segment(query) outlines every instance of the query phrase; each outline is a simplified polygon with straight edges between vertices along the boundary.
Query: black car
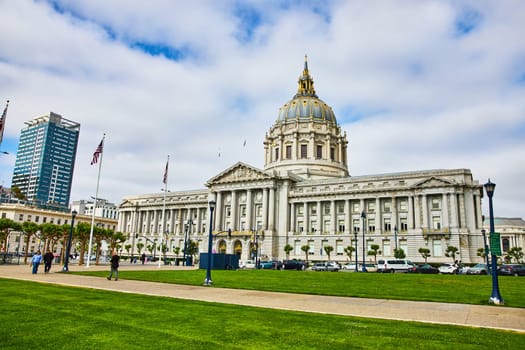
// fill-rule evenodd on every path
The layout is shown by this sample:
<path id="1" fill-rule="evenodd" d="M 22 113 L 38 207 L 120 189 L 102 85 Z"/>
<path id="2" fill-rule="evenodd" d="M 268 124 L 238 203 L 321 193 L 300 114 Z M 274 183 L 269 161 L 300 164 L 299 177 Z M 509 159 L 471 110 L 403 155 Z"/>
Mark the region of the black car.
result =
<path id="1" fill-rule="evenodd" d="M 304 261 L 298 260 L 284 260 L 281 267 L 282 270 L 305 270 L 306 268 L 306 264 Z"/>
<path id="2" fill-rule="evenodd" d="M 522 276 L 525 276 L 525 265 L 517 264 L 505 264 L 498 267 L 498 275 Z"/>
<path id="3" fill-rule="evenodd" d="M 413 272 L 417 273 L 428 274 L 437 274 L 439 273 L 439 269 L 432 266 L 428 264 L 421 264 L 417 266 L 416 266 Z"/>

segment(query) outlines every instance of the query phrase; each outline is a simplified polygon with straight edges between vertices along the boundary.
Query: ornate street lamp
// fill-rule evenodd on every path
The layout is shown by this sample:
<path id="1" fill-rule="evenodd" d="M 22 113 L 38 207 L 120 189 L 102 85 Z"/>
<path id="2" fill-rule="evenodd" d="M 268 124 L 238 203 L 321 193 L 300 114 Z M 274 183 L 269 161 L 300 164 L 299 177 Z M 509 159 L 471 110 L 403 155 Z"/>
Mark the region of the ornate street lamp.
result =
<path id="1" fill-rule="evenodd" d="M 358 232 L 357 229 L 359 228 L 355 227 L 354 228 L 354 233 L 355 251 L 355 272 L 358 272 L 358 253 L 357 236 Z"/>
<path id="2" fill-rule="evenodd" d="M 211 273 L 212 255 L 213 227 L 213 215 L 216 203 L 214 199 L 210 199 L 209 202 L 210 215 L 209 226 L 208 249 L 207 260 L 208 260 L 207 264 L 207 268 L 206 277 L 204 281 L 204 285 L 207 286 L 211 286 L 212 284 Z"/>
<path id="3" fill-rule="evenodd" d="M 74 226 L 74 221 L 77 214 L 77 213 L 74 209 L 71 214 L 72 216 L 69 235 L 66 252 L 64 259 L 63 272 L 69 272 L 68 265 L 70 254 L 71 246 L 72 242 L 72 238 Z"/>
<path id="4" fill-rule="evenodd" d="M 363 211 L 362 210 L 361 216 L 363 224 L 363 231 L 362 235 L 363 239 L 362 240 L 363 252 L 362 271 L 363 272 L 367 272 L 367 270 L 365 265 L 365 261 L 366 255 L 365 257 L 366 251 L 365 237 L 366 227 L 366 213 Z"/>
<path id="5" fill-rule="evenodd" d="M 498 305 L 503 305 L 504 301 L 500 293 L 499 289 L 499 285 L 497 271 L 497 257 L 495 253 L 495 247 L 494 248 L 491 243 L 491 263 L 492 285 L 492 293 L 489 302 Z M 489 200 L 489 212 L 490 234 L 491 238 L 493 238 L 495 229 L 494 226 L 493 201 L 492 200 L 494 192 L 496 185 L 489 180 L 484 186 Z"/>

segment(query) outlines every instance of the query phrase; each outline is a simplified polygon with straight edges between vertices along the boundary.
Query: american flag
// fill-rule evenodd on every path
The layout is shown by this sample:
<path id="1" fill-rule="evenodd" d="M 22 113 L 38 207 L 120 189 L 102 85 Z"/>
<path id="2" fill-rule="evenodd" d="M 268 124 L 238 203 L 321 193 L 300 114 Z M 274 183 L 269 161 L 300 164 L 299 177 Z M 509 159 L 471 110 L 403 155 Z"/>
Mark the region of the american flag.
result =
<path id="1" fill-rule="evenodd" d="M 9 101 L 8 99 L 6 105 L 6 106 L 0 119 L 0 143 L 2 142 L 3 136 L 4 127 L 6 118 Z"/>
<path id="2" fill-rule="evenodd" d="M 102 139 L 98 146 L 93 154 L 93 159 L 92 157 L 91 165 L 93 165 L 97 163 L 100 155 L 102 154 L 103 150 L 103 143 L 104 139 Z"/>
<path id="3" fill-rule="evenodd" d="M 165 167 L 165 171 L 163 177 L 163 183 L 166 184 L 167 184 L 168 170 L 169 158 L 168 160 Z"/>

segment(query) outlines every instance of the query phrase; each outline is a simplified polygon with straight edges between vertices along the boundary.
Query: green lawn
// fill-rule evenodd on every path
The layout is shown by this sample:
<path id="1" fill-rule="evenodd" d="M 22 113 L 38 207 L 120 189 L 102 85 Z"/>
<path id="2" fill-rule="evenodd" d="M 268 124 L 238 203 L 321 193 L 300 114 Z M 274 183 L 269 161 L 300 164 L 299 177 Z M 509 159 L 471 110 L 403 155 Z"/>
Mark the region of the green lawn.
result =
<path id="1" fill-rule="evenodd" d="M 490 276 L 457 275 L 388 274 L 374 273 L 355 273 L 339 272 L 335 273 L 304 271 L 242 270 L 235 271 L 215 270 L 211 274 L 214 286 L 227 288 L 248 289 L 326 295 L 406 300 L 429 301 L 486 305 L 491 294 L 492 286 Z M 205 277 L 205 271 L 200 270 L 120 271 L 120 278 L 192 285 L 202 285 Z M 500 276 L 499 280 L 501 293 L 506 306 L 525 308 L 525 301 L 523 294 L 525 287 L 525 277 Z M 79 273 L 86 275 L 106 276 L 108 272 L 84 271 Z"/>
<path id="2" fill-rule="evenodd" d="M 76 288 L 5 279 L 0 279 L 0 318 L 2 326 L 0 333 L 0 342 L 2 349 L 161 349 L 365 349 L 373 348 L 388 349 L 479 349 L 496 348 L 515 349 L 522 348 L 525 341 L 525 335 L 511 332 L 463 327 L 314 314 L 191 301 L 88 289 Z M 220 279 L 221 273 L 216 273 L 216 280 Z"/>

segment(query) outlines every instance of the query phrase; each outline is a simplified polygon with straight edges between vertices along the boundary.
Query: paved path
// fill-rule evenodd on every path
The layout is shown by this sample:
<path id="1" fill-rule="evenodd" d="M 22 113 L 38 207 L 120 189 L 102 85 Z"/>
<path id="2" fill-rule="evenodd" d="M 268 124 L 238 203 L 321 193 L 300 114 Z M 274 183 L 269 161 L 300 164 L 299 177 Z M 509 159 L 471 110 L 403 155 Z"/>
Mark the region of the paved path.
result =
<path id="1" fill-rule="evenodd" d="M 167 297 L 260 307 L 309 312 L 397 320 L 412 321 L 509 330 L 525 334 L 525 309 L 500 306 L 486 306 L 429 302 L 419 302 L 392 300 L 323 296 L 229 289 L 213 287 L 180 285 L 129 280 L 109 281 L 104 278 L 74 275 L 65 273 L 59 273 L 61 266 L 53 265 L 54 273 L 31 275 L 30 266 L 0 265 L 0 277 L 72 286 Z M 159 267 L 155 264 L 147 265 L 122 265 L 120 271 L 135 269 L 174 269 L 174 267 Z M 89 270 L 109 270 L 108 266 L 90 266 Z M 89 268 L 70 265 L 70 271 L 85 270 Z M 183 269 L 186 267 L 175 267 L 175 269 Z"/>

